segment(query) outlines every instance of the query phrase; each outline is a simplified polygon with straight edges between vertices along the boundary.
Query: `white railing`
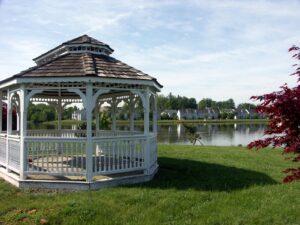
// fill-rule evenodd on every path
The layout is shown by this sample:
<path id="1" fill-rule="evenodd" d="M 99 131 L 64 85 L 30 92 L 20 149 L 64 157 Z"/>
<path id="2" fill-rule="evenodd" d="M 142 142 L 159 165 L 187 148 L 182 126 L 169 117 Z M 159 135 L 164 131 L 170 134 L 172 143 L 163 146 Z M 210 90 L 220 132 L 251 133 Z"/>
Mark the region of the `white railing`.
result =
<path id="1" fill-rule="evenodd" d="M 110 130 L 100 130 L 98 131 L 94 131 L 94 135 L 92 136 L 101 137 L 107 137 L 122 136 L 135 135 L 139 135 L 143 134 L 143 131 L 123 131 L 117 130 L 119 131 L 114 131 L 114 132 Z"/>
<path id="2" fill-rule="evenodd" d="M 86 140 L 83 138 L 78 138 L 76 139 L 72 138 L 68 139 L 56 138 L 48 138 L 26 138 L 25 143 L 25 149 L 27 153 L 27 157 L 28 161 L 26 171 L 27 174 L 37 174 L 60 175 L 66 176 L 69 175 L 86 175 Z"/>
<path id="3" fill-rule="evenodd" d="M 6 158 L 7 144 L 7 140 L 6 135 L 1 134 L 0 137 L 0 164 L 2 165 L 6 165 Z"/>
<path id="4" fill-rule="evenodd" d="M 146 141 L 146 137 L 142 135 L 138 136 L 134 136 L 107 138 L 93 138 L 93 174 L 109 174 L 123 172 L 127 172 L 137 170 L 141 170 L 145 168 L 145 159 Z"/>
<path id="5" fill-rule="evenodd" d="M 7 168 L 13 171 L 18 172 L 20 171 L 20 137 L 15 135 L 9 135 L 8 138 L 8 163 Z"/>
<path id="6" fill-rule="evenodd" d="M 27 132 L 27 136 L 32 137 L 57 137 L 70 138 L 85 137 L 86 135 L 86 131 L 84 130 L 28 130 Z"/>
<path id="7" fill-rule="evenodd" d="M 153 134 L 149 139 L 149 147 L 150 163 L 150 167 L 152 166 L 156 166 L 157 164 L 157 136 Z"/>
<path id="8" fill-rule="evenodd" d="M 24 169 L 24 173 L 30 175 L 54 175 L 63 176 L 86 176 L 89 169 L 87 168 L 87 160 L 91 160 L 89 165 L 93 165 L 91 170 L 93 176 L 135 171 L 147 170 L 157 165 L 157 150 L 156 135 L 152 134 L 148 136 L 136 133 L 134 135 L 123 132 L 110 136 L 108 132 L 102 132 L 108 135 L 92 136 L 92 150 L 87 150 L 87 141 L 86 137 L 75 137 L 76 132 L 69 132 L 69 130 L 65 133 L 74 134 L 69 137 L 55 136 L 57 132 L 47 130 L 47 132 L 29 132 L 31 136 L 24 137 L 24 153 L 27 162 Z M 20 140 L 18 136 L 10 135 L 0 135 L 0 164 L 18 173 L 20 172 Z M 87 151 L 91 153 L 91 157 L 87 157 Z M 47 133 L 54 136 L 47 136 Z M 44 136 L 34 136 L 36 135 L 46 135 Z"/>
<path id="9" fill-rule="evenodd" d="M 27 136 L 30 137 L 58 137 L 69 138 L 86 137 L 86 130 L 69 130 L 65 129 L 67 130 L 28 130 L 27 132 Z M 110 130 L 101 130 L 97 131 L 92 131 L 93 137 L 110 137 L 119 136 L 138 135 L 143 134 L 143 132 L 139 131 L 114 131 L 114 132 Z"/>

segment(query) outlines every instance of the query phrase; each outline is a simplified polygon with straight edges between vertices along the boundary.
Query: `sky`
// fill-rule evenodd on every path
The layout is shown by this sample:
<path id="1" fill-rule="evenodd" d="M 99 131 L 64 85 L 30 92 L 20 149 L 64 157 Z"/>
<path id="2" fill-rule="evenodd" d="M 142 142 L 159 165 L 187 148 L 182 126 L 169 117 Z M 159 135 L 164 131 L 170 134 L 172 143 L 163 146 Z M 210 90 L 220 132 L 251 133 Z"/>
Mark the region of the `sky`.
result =
<path id="1" fill-rule="evenodd" d="M 219 101 L 233 98 L 236 103 L 251 102 L 250 97 L 278 90 L 282 84 L 287 83 L 291 86 L 296 86 L 296 78 L 288 75 L 295 69 L 291 66 L 295 63 L 287 49 L 293 45 L 300 45 L 300 11 L 300 0 L 221 0 L 217 1 L 211 0 L 133 0 L 129 1 L 113 0 L 33 0 L 29 1 L 15 0 L 0 0 L 0 79 L 6 78 L 34 65 L 33 58 L 60 44 L 83 34 L 87 34 L 109 45 L 115 50 L 112 56 L 156 78 L 163 85 L 162 94 L 170 93 L 190 97 L 195 97 L 198 101 L 204 98 L 211 98 Z"/>

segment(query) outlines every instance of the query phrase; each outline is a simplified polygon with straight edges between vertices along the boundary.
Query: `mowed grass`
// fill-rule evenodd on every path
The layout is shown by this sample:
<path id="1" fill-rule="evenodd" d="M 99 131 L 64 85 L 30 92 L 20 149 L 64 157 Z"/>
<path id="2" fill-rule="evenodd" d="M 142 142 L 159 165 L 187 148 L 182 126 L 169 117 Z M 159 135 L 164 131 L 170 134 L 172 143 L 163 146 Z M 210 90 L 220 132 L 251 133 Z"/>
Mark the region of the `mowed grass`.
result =
<path id="1" fill-rule="evenodd" d="M 283 158 L 281 151 L 268 149 L 258 151 L 250 151 L 244 148 L 236 147 L 215 147 L 168 145 L 159 145 L 159 173 L 152 181 L 144 184 L 131 185 L 94 191 L 26 191 L 15 188 L 3 181 L 0 181 L 0 224 L 40 224 L 42 218 L 50 224 L 106 224 L 134 225 L 153 224 L 176 224 L 180 225 L 189 224 L 237 225 L 250 224 L 277 225 L 300 224 L 300 183 L 282 184 L 283 170 L 290 166 L 297 166 Z"/>

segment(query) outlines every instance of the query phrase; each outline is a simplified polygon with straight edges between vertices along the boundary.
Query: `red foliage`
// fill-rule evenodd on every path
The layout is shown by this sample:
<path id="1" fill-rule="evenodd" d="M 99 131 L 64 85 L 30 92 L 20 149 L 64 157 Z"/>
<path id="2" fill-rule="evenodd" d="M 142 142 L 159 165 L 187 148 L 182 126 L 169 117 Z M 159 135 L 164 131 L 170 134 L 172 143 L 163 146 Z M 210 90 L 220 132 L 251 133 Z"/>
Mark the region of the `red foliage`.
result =
<path id="1" fill-rule="evenodd" d="M 248 148 L 255 148 L 260 149 L 268 146 L 277 147 L 284 147 L 283 153 L 287 153 L 294 154 L 293 161 L 298 163 L 300 160 L 300 84 L 290 89 L 285 83 L 279 91 L 259 96 L 254 96 L 250 99 L 259 100 L 260 104 L 257 108 L 257 112 L 267 115 L 269 119 L 267 129 L 265 133 L 268 137 L 264 139 L 251 142 L 248 146 Z M 284 171 L 287 175 L 283 180 L 285 183 L 300 179 L 300 168 L 294 169 L 295 168 L 290 168 Z M 297 52 L 293 56 L 295 59 L 300 60 L 300 48 L 296 46 L 293 46 L 288 50 Z M 298 82 L 300 82 L 300 64 L 295 64 L 296 68 L 296 72 L 292 74 L 298 76 Z"/>

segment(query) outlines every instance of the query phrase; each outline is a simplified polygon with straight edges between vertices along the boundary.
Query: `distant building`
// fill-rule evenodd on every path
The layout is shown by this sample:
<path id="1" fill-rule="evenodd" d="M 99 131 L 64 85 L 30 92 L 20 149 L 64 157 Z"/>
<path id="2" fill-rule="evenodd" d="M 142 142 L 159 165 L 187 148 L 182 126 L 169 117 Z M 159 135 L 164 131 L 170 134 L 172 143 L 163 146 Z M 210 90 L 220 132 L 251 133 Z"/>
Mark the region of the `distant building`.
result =
<path id="1" fill-rule="evenodd" d="M 236 118 L 239 119 L 262 119 L 266 118 L 264 114 L 259 113 L 254 109 L 237 109 L 236 112 Z"/>
<path id="2" fill-rule="evenodd" d="M 178 119 L 181 120 L 187 120 L 204 119 L 218 119 L 219 117 L 219 111 L 215 109 L 209 108 L 205 108 L 207 109 L 184 109 L 178 110 L 177 115 Z"/>
<path id="3" fill-rule="evenodd" d="M 178 118 L 177 110 L 165 110 L 161 112 L 160 116 L 163 120 L 165 118 L 174 119 L 178 119 L 177 116 Z"/>
<path id="4" fill-rule="evenodd" d="M 72 118 L 73 120 L 77 120 L 81 121 L 82 120 L 86 120 L 86 110 L 82 109 L 83 110 L 78 110 L 73 112 L 72 114 Z"/>

